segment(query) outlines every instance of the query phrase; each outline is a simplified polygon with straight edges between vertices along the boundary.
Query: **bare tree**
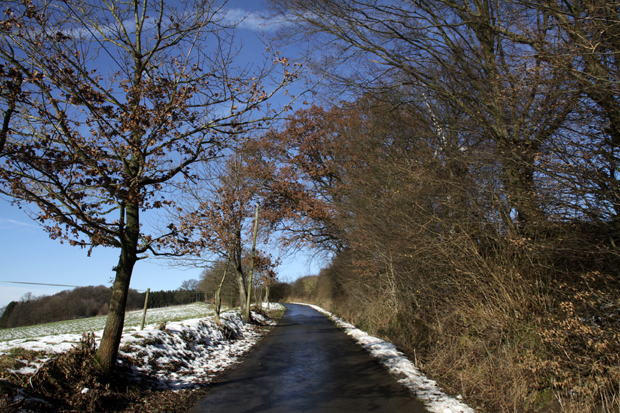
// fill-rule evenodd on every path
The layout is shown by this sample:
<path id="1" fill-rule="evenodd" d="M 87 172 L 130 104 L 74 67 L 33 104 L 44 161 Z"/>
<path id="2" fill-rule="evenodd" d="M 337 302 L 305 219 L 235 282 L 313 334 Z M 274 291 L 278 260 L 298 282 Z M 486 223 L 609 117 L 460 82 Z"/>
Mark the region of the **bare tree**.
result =
<path id="1" fill-rule="evenodd" d="M 581 118 L 577 120 L 578 127 L 562 143 L 562 163 L 564 167 L 559 174 L 563 176 L 568 172 L 582 195 L 579 204 L 588 205 L 591 211 L 597 211 L 589 217 L 603 220 L 610 218 L 618 225 L 620 218 L 620 197 L 618 181 L 618 169 L 620 165 L 620 70 L 620 37 L 620 21 L 617 2 L 571 0 L 563 2 L 532 2 L 530 7 L 535 7 L 549 19 L 549 24 L 556 34 L 552 41 L 534 43 L 541 56 L 551 65 L 570 74 L 590 100 L 581 107 Z"/>
<path id="2" fill-rule="evenodd" d="M 234 22 L 227 21 L 223 7 L 212 0 L 186 1 L 174 8 L 163 1 L 120 2 L 72 0 L 25 3 L 16 1 L 9 4 L 18 16 L 33 8 L 39 17 L 0 32 L 0 57 L 27 79 L 22 87 L 25 98 L 17 100 L 4 150 L 0 176 L 0 191 L 18 202 L 36 205 L 40 212 L 33 214 L 53 238 L 81 247 L 111 246 L 120 250 L 108 317 L 97 359 L 103 371 L 110 374 L 114 366 L 123 326 L 126 300 L 134 264 L 148 252 L 152 254 L 180 254 L 192 249 L 178 235 L 179 231 L 172 222 L 161 233 L 144 225 L 140 216 L 145 212 L 173 206 L 176 195 L 169 184 L 191 183 L 193 163 L 212 160 L 238 136 L 274 116 L 263 105 L 278 90 L 295 79 L 298 67 L 279 55 L 267 57 L 263 65 L 243 68 L 235 64 Z"/>
<path id="3" fill-rule="evenodd" d="M 200 281 L 196 279 L 190 279 L 182 282 L 179 288 L 179 290 L 188 291 L 200 291 Z"/>
<path id="4" fill-rule="evenodd" d="M 199 261 L 212 260 L 214 256 L 230 263 L 236 281 L 242 313 L 246 313 L 249 284 L 247 270 L 244 261 L 251 239 L 252 218 L 256 200 L 259 182 L 248 173 L 244 152 L 237 148 L 220 162 L 206 165 L 202 173 L 202 185 L 186 195 L 188 201 L 179 215 L 179 227 L 188 239 L 194 239 L 200 248 L 194 252 Z"/>
<path id="5" fill-rule="evenodd" d="M 400 92 L 399 103 L 440 113 L 439 106 L 450 106 L 468 118 L 468 123 L 477 125 L 480 140 L 493 149 L 501 167 L 500 177 L 508 210 L 506 224 L 512 231 L 545 218 L 538 197 L 537 179 L 539 159 L 547 143 L 564 123 L 581 93 L 565 72 L 546 64 L 531 43 L 544 41 L 550 35 L 543 12 L 518 2 L 490 1 L 400 1 L 392 2 L 356 0 L 307 2 L 295 0 L 271 0 L 274 11 L 296 23 L 286 26 L 284 34 L 293 39 L 311 38 L 316 49 L 330 55 L 322 60 L 332 79 L 336 82 L 359 92 L 370 90 Z M 437 130 L 457 129 L 459 125 L 448 125 L 439 116 L 431 120 Z M 449 142 L 438 136 L 441 146 L 464 149 L 458 140 Z M 457 140 L 463 134 L 452 134 Z"/>
<path id="6" fill-rule="evenodd" d="M 259 192 L 262 214 L 265 223 L 272 231 L 280 231 L 280 245 L 286 249 L 311 247 L 330 252 L 342 250 L 345 246 L 337 224 L 338 214 L 334 207 L 342 181 L 339 168 L 343 167 L 346 140 L 352 136 L 344 136 L 335 124 L 340 122 L 345 123 L 351 119 L 346 111 L 336 109 L 329 111 L 316 106 L 294 112 L 279 129 L 275 128 L 247 144 L 249 169 L 260 182 Z"/>
<path id="7" fill-rule="evenodd" d="M 17 107 L 19 99 L 23 99 L 23 91 L 22 87 L 24 80 L 24 74 L 16 67 L 9 62 L 0 63 L 0 105 L 2 105 L 2 114 L 0 120 L 0 154 L 2 154 L 6 142 L 10 127 L 10 121 Z M 41 19 L 40 15 L 35 9 L 31 2 L 25 1 L 23 9 L 15 10 L 9 7 L 5 8 L 3 18 L 0 22 L 0 31 L 7 33 L 17 30 L 28 21 Z M 15 51 L 9 48 L 4 51 L 14 57 Z"/>

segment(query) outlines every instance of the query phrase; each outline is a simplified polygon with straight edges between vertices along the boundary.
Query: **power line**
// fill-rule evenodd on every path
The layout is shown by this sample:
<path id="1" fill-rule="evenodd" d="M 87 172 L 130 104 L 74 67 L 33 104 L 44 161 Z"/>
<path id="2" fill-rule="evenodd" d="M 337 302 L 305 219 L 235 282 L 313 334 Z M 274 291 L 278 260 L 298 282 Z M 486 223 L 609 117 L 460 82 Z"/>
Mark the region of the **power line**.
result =
<path id="1" fill-rule="evenodd" d="M 51 286 L 68 287 L 72 287 L 76 288 L 83 287 L 83 286 L 70 285 L 58 284 L 40 283 L 28 282 L 5 281 L 0 281 L 0 282 L 7 283 L 21 284 L 38 285 Z"/>
<path id="2" fill-rule="evenodd" d="M 72 285 L 58 284 L 44 283 L 26 282 L 6 281 L 0 281 L 0 282 L 4 283 L 23 284 L 32 285 L 53 286 L 64 287 L 79 288 L 88 287 L 86 286 L 80 286 Z M 136 290 L 134 291 L 143 292 L 147 290 L 145 290 Z"/>

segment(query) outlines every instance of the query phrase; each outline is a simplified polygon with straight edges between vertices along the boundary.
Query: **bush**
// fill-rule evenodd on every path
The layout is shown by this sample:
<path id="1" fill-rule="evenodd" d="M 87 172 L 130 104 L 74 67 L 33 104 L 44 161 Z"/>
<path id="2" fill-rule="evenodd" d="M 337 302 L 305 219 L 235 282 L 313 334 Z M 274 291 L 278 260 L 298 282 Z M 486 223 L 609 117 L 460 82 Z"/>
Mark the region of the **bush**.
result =
<path id="1" fill-rule="evenodd" d="M 620 407 L 618 391 L 620 380 L 620 287 L 617 279 L 604 271 L 614 267 L 617 260 L 615 254 L 600 254 L 596 261 L 579 260 L 598 246 L 583 243 L 583 237 L 575 233 L 573 242 L 564 238 L 562 246 L 582 244 L 580 248 L 563 249 L 554 247 L 555 241 L 547 237 L 537 239 L 496 239 L 493 255 L 481 248 L 479 243 L 462 234 L 427 249 L 428 257 L 419 253 L 414 259 L 406 254 L 379 259 L 350 250 L 338 255 L 318 278 L 314 294 L 307 297 L 371 333 L 391 341 L 412 358 L 427 373 L 451 393 L 462 394 L 469 403 L 484 411 L 617 411 Z M 585 267 L 601 269 L 587 271 Z M 570 264 L 552 264 L 564 261 Z"/>

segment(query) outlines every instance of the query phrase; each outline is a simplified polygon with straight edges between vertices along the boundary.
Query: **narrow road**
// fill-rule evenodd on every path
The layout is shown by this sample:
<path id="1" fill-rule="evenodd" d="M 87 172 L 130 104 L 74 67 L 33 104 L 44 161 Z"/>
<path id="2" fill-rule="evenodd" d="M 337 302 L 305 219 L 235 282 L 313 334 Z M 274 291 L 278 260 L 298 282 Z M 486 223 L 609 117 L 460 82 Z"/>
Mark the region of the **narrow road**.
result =
<path id="1" fill-rule="evenodd" d="M 277 327 L 260 343 L 258 348 L 243 362 L 214 385 L 205 398 L 191 409 L 190 413 L 288 412 L 410 412 L 419 413 L 428 411 L 373 358 L 352 339 L 320 313 L 307 306 L 287 304 L 287 311 Z"/>

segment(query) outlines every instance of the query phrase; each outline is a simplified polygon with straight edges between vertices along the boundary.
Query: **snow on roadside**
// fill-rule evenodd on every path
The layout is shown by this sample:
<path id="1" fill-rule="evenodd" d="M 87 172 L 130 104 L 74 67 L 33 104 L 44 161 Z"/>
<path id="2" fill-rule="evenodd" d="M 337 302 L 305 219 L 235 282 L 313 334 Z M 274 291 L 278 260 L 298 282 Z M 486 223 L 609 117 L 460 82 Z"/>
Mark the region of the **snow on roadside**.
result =
<path id="1" fill-rule="evenodd" d="M 196 318 L 166 323 L 165 328 L 158 329 L 156 325 L 148 325 L 144 330 L 128 329 L 124 331 L 119 350 L 119 363 L 128 365 L 136 379 L 148 380 L 152 387 L 177 390 L 193 388 L 212 381 L 215 376 L 240 361 L 240 357 L 253 347 L 264 333 L 264 329 L 244 322 L 241 316 L 235 311 L 222 314 L 219 326 L 213 317 Z M 50 353 L 60 353 L 68 350 L 80 341 L 82 334 L 64 334 L 57 336 L 47 336 L 34 339 L 19 339 L 0 343 L 0 353 L 6 352 L 11 348 L 20 347 L 25 349 L 43 351 Z M 32 362 L 20 360 L 25 366 L 11 373 L 31 374 L 36 372 L 42 363 L 42 359 Z M 99 344 L 103 330 L 94 332 L 95 342 Z M 253 317 L 262 322 L 267 322 L 260 314 L 253 313 Z M 283 308 L 281 304 L 272 304 L 270 309 Z"/>
<path id="2" fill-rule="evenodd" d="M 139 377 L 145 377 L 154 382 L 155 388 L 175 390 L 193 388 L 212 381 L 215 376 L 238 362 L 240 357 L 256 344 L 262 333 L 256 326 L 245 323 L 238 313 L 227 313 L 222 315 L 220 326 L 211 318 L 186 320 L 181 322 L 168 323 L 163 330 L 153 328 L 136 332 L 123 338 L 119 352 L 121 361 L 130 363 L 135 375 Z"/>
<path id="3" fill-rule="evenodd" d="M 397 378 L 399 382 L 408 388 L 416 397 L 422 401 L 430 412 L 437 413 L 474 413 L 473 409 L 459 400 L 462 396 L 450 397 L 444 393 L 434 380 L 429 379 L 420 372 L 411 361 L 390 342 L 369 335 L 318 306 L 304 303 L 295 303 L 308 306 L 327 316 L 352 337 L 364 348 L 388 368 L 389 372 Z"/>

